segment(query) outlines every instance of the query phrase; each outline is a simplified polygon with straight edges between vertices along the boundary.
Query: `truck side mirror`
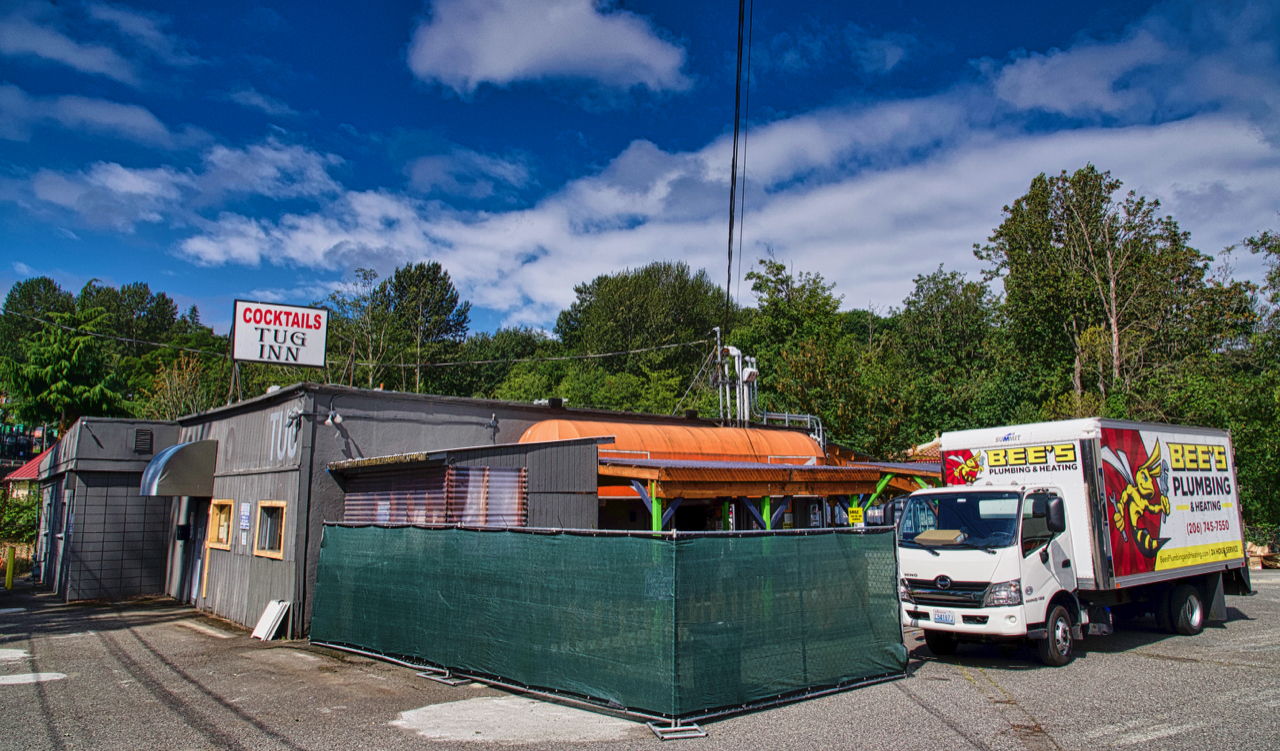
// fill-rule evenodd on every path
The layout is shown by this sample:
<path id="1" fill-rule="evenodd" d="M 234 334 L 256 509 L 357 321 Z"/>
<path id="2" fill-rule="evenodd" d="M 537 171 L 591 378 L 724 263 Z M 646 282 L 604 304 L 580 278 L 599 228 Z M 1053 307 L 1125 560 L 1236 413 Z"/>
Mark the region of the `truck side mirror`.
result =
<path id="1" fill-rule="evenodd" d="M 895 526 L 896 518 L 896 504 L 893 502 L 889 502 L 883 505 L 884 519 L 884 526 Z"/>
<path id="2" fill-rule="evenodd" d="M 1047 517 L 1046 522 L 1049 532 L 1053 534 L 1059 534 L 1065 531 L 1066 525 L 1064 504 L 1062 498 L 1056 496 L 1049 498 L 1047 506 Z"/>

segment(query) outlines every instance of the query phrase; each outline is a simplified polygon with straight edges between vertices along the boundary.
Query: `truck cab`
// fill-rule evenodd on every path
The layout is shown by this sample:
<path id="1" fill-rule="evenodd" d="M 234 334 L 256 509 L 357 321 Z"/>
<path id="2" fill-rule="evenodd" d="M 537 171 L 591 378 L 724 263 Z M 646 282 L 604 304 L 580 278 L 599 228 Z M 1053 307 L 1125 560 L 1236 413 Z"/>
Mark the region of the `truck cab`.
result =
<path id="1" fill-rule="evenodd" d="M 899 522 L 899 554 L 902 577 L 899 586 L 903 625 L 923 629 L 929 649 L 938 655 L 952 654 L 960 641 L 1035 641 L 1044 663 L 1058 667 L 1071 661 L 1084 618 L 1076 594 L 1076 571 L 1071 558 L 1073 549 L 1062 489 L 1051 486 L 954 486 L 916 492 L 908 499 Z"/>

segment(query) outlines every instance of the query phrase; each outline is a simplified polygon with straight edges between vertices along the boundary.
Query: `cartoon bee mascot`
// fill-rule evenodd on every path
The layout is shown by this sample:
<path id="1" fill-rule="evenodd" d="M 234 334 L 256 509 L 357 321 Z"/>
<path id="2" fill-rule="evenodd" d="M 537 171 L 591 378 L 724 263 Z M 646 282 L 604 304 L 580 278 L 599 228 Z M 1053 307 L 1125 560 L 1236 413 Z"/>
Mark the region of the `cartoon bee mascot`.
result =
<path id="1" fill-rule="evenodd" d="M 962 453 L 947 456 L 948 469 L 952 477 L 960 483 L 968 485 L 972 484 L 976 481 L 984 466 L 982 455 L 980 451 L 972 451 L 969 457 L 964 457 Z"/>
<path id="2" fill-rule="evenodd" d="M 1148 458 L 1136 471 L 1131 471 L 1127 453 L 1117 453 L 1107 446 L 1102 449 L 1103 459 L 1126 480 L 1127 484 L 1118 495 L 1108 492 L 1108 500 L 1113 510 L 1112 522 L 1124 541 L 1132 541 L 1143 557 L 1150 559 L 1155 558 L 1159 550 L 1171 538 L 1159 538 L 1159 530 L 1170 514 L 1170 502 L 1167 493 L 1168 472 L 1163 460 L 1158 439 Z"/>

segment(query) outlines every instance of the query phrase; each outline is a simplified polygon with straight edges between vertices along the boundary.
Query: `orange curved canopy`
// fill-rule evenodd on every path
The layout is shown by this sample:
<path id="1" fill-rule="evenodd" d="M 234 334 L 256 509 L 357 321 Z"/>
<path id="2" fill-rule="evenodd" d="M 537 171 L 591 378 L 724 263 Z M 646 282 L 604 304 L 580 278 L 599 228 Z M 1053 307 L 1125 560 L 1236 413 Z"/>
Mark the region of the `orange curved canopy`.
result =
<path id="1" fill-rule="evenodd" d="M 582 421 L 554 419 L 540 422 L 527 429 L 520 439 L 521 443 L 607 436 L 615 436 L 615 443 L 599 446 L 599 455 L 603 458 L 634 458 L 750 462 L 800 465 L 825 463 L 823 451 L 816 441 L 804 434 L 795 431 Z"/>

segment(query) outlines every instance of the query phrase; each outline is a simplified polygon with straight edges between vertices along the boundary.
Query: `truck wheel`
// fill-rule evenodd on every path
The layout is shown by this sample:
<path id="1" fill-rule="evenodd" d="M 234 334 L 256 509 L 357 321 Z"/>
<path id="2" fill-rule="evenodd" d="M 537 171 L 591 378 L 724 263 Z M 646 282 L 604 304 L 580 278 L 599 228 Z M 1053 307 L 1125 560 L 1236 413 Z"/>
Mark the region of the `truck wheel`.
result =
<path id="1" fill-rule="evenodd" d="M 1038 641 L 1038 647 L 1041 660 L 1046 666 L 1061 667 L 1071 662 L 1074 657 L 1074 646 L 1071 628 L 1071 620 L 1066 609 L 1060 605 L 1052 607 L 1046 622 L 1047 637 Z"/>
<path id="2" fill-rule="evenodd" d="M 1170 615 L 1177 633 L 1182 635 L 1193 636 L 1202 632 L 1204 624 L 1204 610 L 1199 591 L 1193 586 L 1184 584 L 1174 590 L 1170 600 Z"/>
<path id="3" fill-rule="evenodd" d="M 925 630 L 924 633 L 926 645 L 935 656 L 947 656 L 954 653 L 958 645 L 958 638 L 953 634 L 947 632 L 932 630 Z"/>

